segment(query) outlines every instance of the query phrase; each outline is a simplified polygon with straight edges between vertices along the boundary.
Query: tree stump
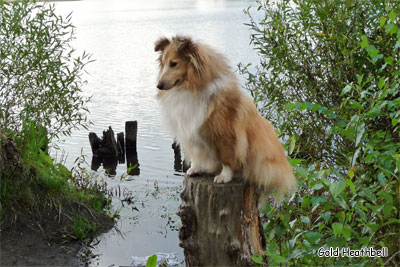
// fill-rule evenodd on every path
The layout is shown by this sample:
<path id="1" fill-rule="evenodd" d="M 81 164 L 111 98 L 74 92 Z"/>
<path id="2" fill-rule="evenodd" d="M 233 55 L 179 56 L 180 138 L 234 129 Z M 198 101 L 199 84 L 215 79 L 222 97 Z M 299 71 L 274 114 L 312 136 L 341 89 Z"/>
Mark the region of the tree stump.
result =
<path id="1" fill-rule="evenodd" d="M 89 140 L 92 150 L 93 155 L 98 156 L 104 158 L 115 158 L 118 156 L 117 143 L 115 139 L 114 132 L 110 126 L 108 130 L 103 131 L 103 137 L 102 139 L 98 137 L 95 133 L 91 132 L 89 134 Z"/>
<path id="2" fill-rule="evenodd" d="M 258 254 L 264 257 L 265 243 L 265 239 L 259 218 L 257 206 L 257 197 L 254 185 L 247 183 L 240 179 L 236 179 L 227 184 L 216 184 L 211 177 L 190 177 L 185 174 L 184 183 L 184 188 L 181 195 L 182 203 L 178 214 L 181 218 L 182 224 L 179 232 L 180 246 L 184 248 L 186 266 L 253 266 L 254 264 L 251 259 L 252 254 Z"/>

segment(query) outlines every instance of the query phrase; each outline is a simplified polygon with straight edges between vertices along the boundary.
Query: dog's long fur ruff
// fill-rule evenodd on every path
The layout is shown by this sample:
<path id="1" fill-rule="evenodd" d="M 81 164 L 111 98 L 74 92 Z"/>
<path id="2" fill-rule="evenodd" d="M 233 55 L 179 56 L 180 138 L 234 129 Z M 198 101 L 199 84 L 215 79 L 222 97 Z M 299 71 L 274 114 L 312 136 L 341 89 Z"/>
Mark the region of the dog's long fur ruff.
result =
<path id="1" fill-rule="evenodd" d="M 225 58 L 206 45 L 193 41 L 190 37 L 176 36 L 171 39 L 161 38 L 155 43 L 155 50 L 160 52 L 159 62 L 160 68 L 158 83 L 159 92 L 158 97 L 164 122 L 172 135 L 182 145 L 186 158 L 191 160 L 191 167 L 187 172 L 190 176 L 199 173 L 219 173 L 213 180 L 218 183 L 228 183 L 235 172 L 239 174 L 270 192 L 276 192 L 281 196 L 293 189 L 296 183 L 291 167 L 287 160 L 283 149 L 272 125 L 268 120 L 259 115 L 251 99 L 240 91 L 236 77 L 226 63 Z"/>

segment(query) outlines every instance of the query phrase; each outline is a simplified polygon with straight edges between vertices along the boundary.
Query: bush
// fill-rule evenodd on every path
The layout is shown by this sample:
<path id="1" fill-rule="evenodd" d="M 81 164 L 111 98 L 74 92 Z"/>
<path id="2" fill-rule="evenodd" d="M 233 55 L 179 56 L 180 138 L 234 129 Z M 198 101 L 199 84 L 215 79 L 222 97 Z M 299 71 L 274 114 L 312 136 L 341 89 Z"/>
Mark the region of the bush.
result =
<path id="1" fill-rule="evenodd" d="M 248 87 L 263 114 L 273 122 L 286 136 L 298 136 L 295 156 L 312 161 L 318 161 L 326 166 L 347 163 L 347 158 L 341 152 L 352 145 L 352 141 L 331 134 L 331 130 L 338 122 L 338 117 L 348 119 L 341 94 L 343 88 L 348 84 L 358 84 L 358 76 L 363 75 L 364 83 L 370 75 L 387 77 L 398 70 L 398 53 L 394 53 L 399 21 L 398 17 L 391 20 L 390 17 L 399 13 L 400 6 L 388 1 L 327 1 L 311 0 L 285 1 L 264 1 L 259 3 L 259 9 L 265 12 L 265 19 L 258 23 L 252 19 L 249 25 L 253 31 L 252 41 L 262 58 L 257 73 L 251 73 L 245 67 L 240 70 L 248 76 Z M 378 121 L 367 126 L 378 129 L 385 127 L 394 128 L 386 121 Z M 360 48 L 362 38 L 367 38 L 371 45 L 366 47 L 372 58 L 366 57 L 365 51 Z M 287 103 L 297 104 L 296 109 L 287 109 Z M 377 86 L 371 90 L 376 92 Z M 388 84 L 394 82 L 389 79 Z M 358 105 L 352 102 L 347 104 Z M 382 34 L 386 31 L 391 33 Z"/>
<path id="2" fill-rule="evenodd" d="M 89 99 L 83 96 L 81 88 L 85 82 L 82 78 L 84 68 L 91 60 L 85 52 L 81 57 L 74 57 L 74 49 L 69 45 L 74 37 L 74 28 L 70 21 L 70 16 L 64 17 L 56 15 L 54 6 L 47 3 L 37 3 L 26 0 L 18 1 L 8 1 L 0 0 L 0 228 L 4 229 L 20 221 L 23 225 L 25 217 L 41 223 L 46 223 L 57 217 L 50 218 L 55 212 L 60 222 L 61 218 L 69 218 L 72 213 L 81 212 L 79 207 L 84 207 L 90 214 L 86 217 L 91 221 L 93 209 L 100 212 L 110 205 L 109 198 L 105 196 L 108 191 L 104 183 L 93 181 L 93 177 L 79 169 L 72 173 L 63 165 L 55 162 L 47 153 L 49 143 L 54 138 L 70 134 L 73 128 L 88 126 L 86 103 Z M 81 238 L 94 229 L 92 224 L 85 228 L 85 222 L 77 220 L 73 226 L 78 230 L 82 227 L 83 231 L 76 234 Z"/>
<path id="3" fill-rule="evenodd" d="M 82 126 L 87 126 L 86 104 L 89 99 L 81 95 L 81 87 L 85 82 L 82 78 L 83 67 L 91 61 L 86 53 L 79 57 L 74 57 L 74 49 L 69 45 L 74 37 L 74 28 L 70 21 L 70 16 L 65 18 L 55 14 L 54 6 L 47 3 L 36 3 L 26 0 L 9 2 L 0 0 L 0 128 L 22 132 L 23 119 L 32 121 L 40 128 L 45 128 L 50 140 L 61 135 L 69 135 L 72 129 Z"/>
<path id="4" fill-rule="evenodd" d="M 248 86 L 262 112 L 274 121 L 278 127 L 291 155 L 299 186 L 298 190 L 278 208 L 268 204 L 264 210 L 268 260 L 273 265 L 283 263 L 291 265 L 345 265 L 354 264 L 375 266 L 399 262 L 400 197 L 400 92 L 400 51 L 399 6 L 382 1 L 293 1 L 295 5 L 283 0 L 274 6 L 267 1 L 258 7 L 265 12 L 267 18 L 258 24 L 252 20 L 250 24 L 254 32 L 253 41 L 261 56 L 261 63 L 256 73 L 251 73 L 245 68 L 241 70 L 248 75 Z M 321 248 L 347 247 L 352 249 L 388 247 L 389 258 L 349 257 L 327 258 L 318 256 L 317 251 Z"/>

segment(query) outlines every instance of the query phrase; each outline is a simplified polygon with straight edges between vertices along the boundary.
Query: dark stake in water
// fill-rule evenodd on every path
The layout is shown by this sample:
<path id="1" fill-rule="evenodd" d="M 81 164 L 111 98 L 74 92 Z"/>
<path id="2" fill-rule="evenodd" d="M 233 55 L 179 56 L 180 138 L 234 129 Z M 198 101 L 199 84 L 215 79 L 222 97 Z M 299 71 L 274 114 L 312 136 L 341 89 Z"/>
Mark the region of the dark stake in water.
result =
<path id="1" fill-rule="evenodd" d="M 154 42 L 161 36 L 171 37 L 176 34 L 190 34 L 194 39 L 204 41 L 226 55 L 233 69 L 239 63 L 257 63 L 256 51 L 251 50 L 249 30 L 245 25 L 249 20 L 242 11 L 252 5 L 255 1 L 229 0 L 210 1 L 180 0 L 131 1 L 127 0 L 85 0 L 56 2 L 57 11 L 67 15 L 72 11 L 72 21 L 76 28 L 76 39 L 73 44 L 78 52 L 88 51 L 96 61 L 88 65 L 88 84 L 84 86 L 84 94 L 93 98 L 88 107 L 91 113 L 87 116 L 93 123 L 90 132 L 100 133 L 111 125 L 116 133 L 125 132 L 125 121 L 138 120 L 136 153 L 126 150 L 126 164 L 119 164 L 119 160 L 110 162 L 106 160 L 100 162 L 95 158 L 86 166 L 89 172 L 91 168 L 99 180 L 103 179 L 114 193 L 113 208 L 119 211 L 120 216 L 117 222 L 118 231 L 113 230 L 100 236 L 92 251 L 97 257 L 92 261 L 92 265 L 107 266 L 130 265 L 133 257 L 149 256 L 158 252 L 167 253 L 175 253 L 179 259 L 183 259 L 183 253 L 179 245 L 177 230 L 180 222 L 176 214 L 180 202 L 179 195 L 182 189 L 182 181 L 183 159 L 177 149 L 172 149 L 173 140 L 161 125 L 159 109 L 156 97 L 157 92 L 156 83 L 158 71 L 157 55 L 154 51 Z M 66 165 L 72 167 L 76 158 L 82 154 L 90 159 L 92 154 L 88 138 L 88 131 L 82 129 L 72 134 L 62 146 L 67 156 Z M 131 191 L 130 204 L 119 199 L 118 195 L 129 195 Z M 127 176 L 127 168 L 133 172 Z M 139 163 L 138 168 L 129 168 Z"/>

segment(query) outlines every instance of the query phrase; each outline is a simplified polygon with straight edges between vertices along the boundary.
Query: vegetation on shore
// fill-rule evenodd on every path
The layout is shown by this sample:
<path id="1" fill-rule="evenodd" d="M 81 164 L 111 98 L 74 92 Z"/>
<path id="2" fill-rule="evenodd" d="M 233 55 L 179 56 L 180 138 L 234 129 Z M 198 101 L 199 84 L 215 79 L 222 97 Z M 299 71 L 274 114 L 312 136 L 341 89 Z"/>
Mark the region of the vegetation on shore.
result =
<path id="1" fill-rule="evenodd" d="M 241 66 L 241 72 L 249 77 L 247 85 L 262 113 L 274 123 L 285 143 L 298 179 L 298 190 L 278 208 L 267 203 L 264 212 L 264 226 L 267 242 L 266 254 L 270 265 L 353 265 L 362 266 L 391 265 L 400 262 L 400 196 L 400 45 L 400 6 L 394 2 L 381 0 L 365 1 L 319 1 L 315 0 L 275 1 L 258 1 L 259 10 L 266 15 L 260 22 L 252 19 L 248 25 L 252 30 L 252 41 L 262 60 L 256 72 L 250 72 L 248 68 Z M 318 257 L 318 249 L 332 247 L 358 249 L 371 247 L 377 250 L 387 246 L 389 257 Z M 254 261 L 263 265 L 263 259 L 255 254 Z"/>
<path id="2" fill-rule="evenodd" d="M 90 99 L 83 96 L 81 89 L 85 82 L 82 78 L 84 68 L 91 60 L 85 52 L 82 56 L 77 57 L 70 43 L 74 36 L 74 27 L 70 22 L 70 16 L 64 17 L 57 15 L 53 5 L 46 3 L 37 3 L 25 0 L 9 2 L 0 0 L 0 179 L 0 211 L 1 229 L 18 226 L 32 222 L 40 231 L 81 241 L 91 237 L 95 232 L 112 224 L 113 220 L 105 211 L 110 204 L 110 200 L 106 195 L 105 185 L 99 184 L 78 165 L 71 171 L 49 156 L 49 149 L 57 149 L 58 138 L 70 134 L 73 129 L 88 126 L 86 102 Z"/>

